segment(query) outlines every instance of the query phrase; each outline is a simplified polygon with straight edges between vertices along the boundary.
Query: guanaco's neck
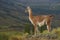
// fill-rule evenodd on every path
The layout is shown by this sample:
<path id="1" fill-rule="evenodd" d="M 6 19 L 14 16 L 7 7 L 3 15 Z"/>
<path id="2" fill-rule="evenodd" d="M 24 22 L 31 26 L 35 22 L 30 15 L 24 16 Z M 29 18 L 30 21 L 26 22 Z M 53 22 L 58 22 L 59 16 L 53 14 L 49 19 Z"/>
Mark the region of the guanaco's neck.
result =
<path id="1" fill-rule="evenodd" d="M 32 10 L 31 9 L 27 10 L 29 11 L 29 16 L 30 18 L 34 15 L 32 15 Z"/>

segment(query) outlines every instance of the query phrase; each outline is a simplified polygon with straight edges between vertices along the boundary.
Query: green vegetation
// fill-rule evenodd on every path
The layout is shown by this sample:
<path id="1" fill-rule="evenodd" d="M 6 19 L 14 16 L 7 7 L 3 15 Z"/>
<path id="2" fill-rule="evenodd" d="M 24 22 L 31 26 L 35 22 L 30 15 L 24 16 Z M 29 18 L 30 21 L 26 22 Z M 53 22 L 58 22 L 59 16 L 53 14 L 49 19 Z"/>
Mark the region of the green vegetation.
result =
<path id="1" fill-rule="evenodd" d="M 25 33 L 33 34 L 33 26 L 29 24 L 25 24 L 24 34 Z"/>
<path id="2" fill-rule="evenodd" d="M 16 39 L 25 37 L 28 33 L 25 34 L 21 32 L 13 31 L 8 31 L 10 32 L 6 31 L 8 32 L 0 32 L 0 40 L 15 40 L 13 39 L 17 40 Z"/>
<path id="3" fill-rule="evenodd" d="M 48 32 L 49 31 L 45 30 L 41 33 L 39 33 L 41 34 L 33 37 L 33 35 L 31 35 L 27 32 L 23 33 L 25 32 L 14 31 L 10 31 L 0 32 L 0 40 L 29 40 L 27 39 L 32 40 L 37 40 L 35 39 L 40 40 L 38 39 L 45 40 L 60 40 L 60 28 L 55 28 L 57 29 L 53 29 L 50 34 L 49 32 L 48 34 Z M 29 37 L 29 35 L 30 35 L 30 36 Z"/>

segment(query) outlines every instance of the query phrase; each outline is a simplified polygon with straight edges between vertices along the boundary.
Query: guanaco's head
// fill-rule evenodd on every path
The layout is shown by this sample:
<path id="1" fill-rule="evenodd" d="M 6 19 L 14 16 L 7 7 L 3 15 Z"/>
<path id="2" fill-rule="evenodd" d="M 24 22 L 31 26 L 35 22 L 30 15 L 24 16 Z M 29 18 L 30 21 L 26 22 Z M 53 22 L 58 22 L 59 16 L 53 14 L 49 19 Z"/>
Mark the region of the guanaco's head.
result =
<path id="1" fill-rule="evenodd" d="M 30 12 L 31 10 L 31 9 L 28 5 L 25 11 L 26 12 Z"/>

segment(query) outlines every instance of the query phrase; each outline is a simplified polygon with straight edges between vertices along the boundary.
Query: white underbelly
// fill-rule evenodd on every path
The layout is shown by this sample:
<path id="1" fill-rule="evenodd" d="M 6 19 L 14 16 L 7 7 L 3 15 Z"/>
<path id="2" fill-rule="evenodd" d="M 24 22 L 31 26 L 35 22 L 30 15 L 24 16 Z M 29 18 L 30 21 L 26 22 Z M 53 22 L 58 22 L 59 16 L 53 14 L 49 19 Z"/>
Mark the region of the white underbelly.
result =
<path id="1" fill-rule="evenodd" d="M 37 25 L 40 27 L 44 25 L 46 20 L 41 21 L 43 22 L 39 22 L 38 20 Z M 34 22 L 30 19 L 32 18 L 29 18 L 30 22 L 34 25 Z M 35 24 L 36 24 L 36 23 L 35 22 Z"/>
<path id="2" fill-rule="evenodd" d="M 39 22 L 36 24 L 40 27 L 44 25 L 45 24 L 45 20 L 41 21 L 43 22 Z"/>

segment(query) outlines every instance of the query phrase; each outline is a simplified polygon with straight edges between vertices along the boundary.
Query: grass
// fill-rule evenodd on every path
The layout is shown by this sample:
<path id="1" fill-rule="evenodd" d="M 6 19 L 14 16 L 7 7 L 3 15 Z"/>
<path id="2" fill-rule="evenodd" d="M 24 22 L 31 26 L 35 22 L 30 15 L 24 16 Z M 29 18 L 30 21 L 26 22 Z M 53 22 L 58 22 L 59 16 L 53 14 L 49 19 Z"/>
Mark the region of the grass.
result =
<path id="1" fill-rule="evenodd" d="M 4 32 L 0 32 L 0 40 L 18 40 L 22 39 L 27 35 L 29 34 L 27 33 L 25 33 L 25 34 L 21 32 L 13 31 L 8 31 Z"/>
<path id="2" fill-rule="evenodd" d="M 50 34 L 49 32 L 48 34 L 48 31 L 46 30 L 42 32 L 44 33 L 40 33 L 42 34 L 36 36 L 30 35 L 27 33 L 15 31 L 12 31 L 0 32 L 0 40 L 60 40 L 60 28 L 55 28 L 57 29 L 53 29 Z"/>

